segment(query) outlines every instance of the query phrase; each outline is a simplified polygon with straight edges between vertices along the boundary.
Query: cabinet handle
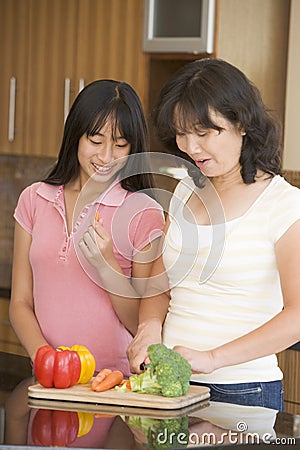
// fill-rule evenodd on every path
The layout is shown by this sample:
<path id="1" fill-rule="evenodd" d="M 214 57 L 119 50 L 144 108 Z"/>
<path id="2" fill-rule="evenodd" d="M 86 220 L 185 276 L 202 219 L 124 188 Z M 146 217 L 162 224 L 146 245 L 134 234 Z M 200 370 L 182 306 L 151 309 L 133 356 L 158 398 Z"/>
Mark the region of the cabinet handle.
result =
<path id="1" fill-rule="evenodd" d="M 84 78 L 80 78 L 79 81 L 79 89 L 78 93 L 79 92 L 85 87 L 85 83 Z"/>
<path id="2" fill-rule="evenodd" d="M 64 122 L 65 122 L 69 112 L 70 98 L 70 78 L 65 78 L 64 97 Z"/>
<path id="3" fill-rule="evenodd" d="M 8 138 L 9 142 L 13 142 L 14 141 L 15 133 L 15 110 L 16 90 L 16 78 L 11 76 L 10 81 L 10 85 L 9 106 L 9 115 L 8 134 Z"/>

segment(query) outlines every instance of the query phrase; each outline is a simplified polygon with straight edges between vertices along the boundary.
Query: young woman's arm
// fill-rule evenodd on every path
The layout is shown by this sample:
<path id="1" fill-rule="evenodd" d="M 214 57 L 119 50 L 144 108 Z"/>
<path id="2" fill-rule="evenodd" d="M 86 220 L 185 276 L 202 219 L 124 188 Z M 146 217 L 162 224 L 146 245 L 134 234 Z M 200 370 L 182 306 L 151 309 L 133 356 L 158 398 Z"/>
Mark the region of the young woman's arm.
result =
<path id="1" fill-rule="evenodd" d="M 90 263 L 98 270 L 104 287 L 107 291 L 110 297 L 113 306 L 120 320 L 133 335 L 136 335 L 139 319 L 139 310 L 141 297 L 145 296 L 146 286 L 148 291 L 152 276 L 152 266 L 157 264 L 156 261 L 160 252 L 161 244 L 160 239 L 154 240 L 135 255 L 132 264 L 132 273 L 131 282 L 124 274 L 119 264 L 114 255 L 112 241 L 110 234 L 106 231 L 100 222 L 95 224 L 95 228 L 90 226 L 88 232 L 85 233 L 79 244 L 81 250 Z"/>
<path id="2" fill-rule="evenodd" d="M 300 340 L 300 279 L 299 275 L 300 269 L 300 221 L 296 221 L 289 229 L 278 241 L 275 248 L 278 268 L 280 275 L 281 285 L 284 302 L 284 309 L 272 319 L 260 327 L 245 335 L 217 348 L 205 352 L 201 352 L 180 346 L 174 348 L 191 363 L 194 372 L 199 373 L 209 373 L 217 369 L 222 367 L 235 365 L 282 351 Z"/>
<path id="3" fill-rule="evenodd" d="M 141 364 L 149 362 L 147 351 L 149 345 L 156 343 L 160 343 L 162 339 L 162 327 L 168 311 L 170 296 L 168 285 L 169 285 L 167 276 L 161 255 L 153 264 L 149 281 L 145 292 L 140 304 L 138 329 L 136 335 L 127 350 L 127 353 L 132 373 L 141 373 Z"/>
<path id="4" fill-rule="evenodd" d="M 159 239 L 155 239 L 134 256 L 132 264 L 132 273 L 131 282 L 124 274 L 117 260 L 113 256 L 101 270 L 101 277 L 103 281 L 103 285 L 108 293 L 114 309 L 120 320 L 131 333 L 135 336 L 138 326 L 140 299 L 143 295 L 145 291 L 147 281 L 150 275 L 151 267 L 157 255 L 159 244 Z"/>
<path id="5" fill-rule="evenodd" d="M 31 235 L 27 232 L 16 222 L 15 229 L 12 280 L 12 289 L 9 312 L 10 320 L 13 327 L 21 343 L 24 347 L 33 361 L 37 350 L 40 346 L 48 344 L 43 336 L 34 313 L 33 298 L 33 289 L 32 272 L 29 257 L 29 253 L 31 242 Z"/>
<path id="6" fill-rule="evenodd" d="M 156 343 L 160 343 L 162 339 L 162 327 L 167 314 L 170 300 L 169 283 L 168 277 L 164 266 L 162 257 L 163 237 L 160 242 L 158 257 L 154 262 L 152 266 L 150 276 L 146 286 L 146 289 L 140 303 L 139 316 L 139 323 L 137 333 L 127 350 L 127 354 L 130 364 L 132 373 L 141 373 L 140 365 L 144 362 L 148 362 L 147 350 L 149 345 Z M 164 235 L 166 235 L 169 225 L 169 219 L 167 218 L 164 230 Z"/>
<path id="7" fill-rule="evenodd" d="M 125 276 L 122 269 L 113 252 L 113 244 L 111 235 L 105 229 L 100 221 L 90 226 L 79 243 L 79 247 L 86 258 L 97 270 L 101 278 L 102 286 L 107 292 L 117 315 L 126 328 L 134 335 L 137 330 L 140 299 L 143 295 L 153 262 L 157 256 L 159 242 L 159 238 L 156 238 L 138 252 L 132 260 L 131 279 Z"/>

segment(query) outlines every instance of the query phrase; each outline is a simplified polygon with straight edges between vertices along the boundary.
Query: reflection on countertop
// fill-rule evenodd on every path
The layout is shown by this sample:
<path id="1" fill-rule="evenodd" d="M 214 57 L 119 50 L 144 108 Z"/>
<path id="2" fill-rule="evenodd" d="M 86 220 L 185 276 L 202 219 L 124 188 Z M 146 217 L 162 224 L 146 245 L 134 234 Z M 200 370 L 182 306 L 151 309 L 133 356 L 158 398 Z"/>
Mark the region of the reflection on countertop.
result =
<path id="1" fill-rule="evenodd" d="M 39 446 L 55 446 L 108 449 L 113 448 L 123 449 L 168 448 L 192 446 L 196 447 L 206 445 L 212 446 L 224 444 L 231 445 L 248 443 L 253 444 L 260 442 L 260 450 L 263 442 L 292 443 L 295 449 L 300 442 L 300 416 L 275 411 L 270 409 L 255 407 L 247 407 L 231 404 L 212 402 L 206 402 L 174 411 L 133 407 L 62 402 L 45 400 L 28 399 L 28 386 L 35 382 L 31 375 L 31 366 L 28 358 L 0 352 L 0 389 L 1 395 L 0 414 L 0 446 L 19 446 L 24 447 Z"/>

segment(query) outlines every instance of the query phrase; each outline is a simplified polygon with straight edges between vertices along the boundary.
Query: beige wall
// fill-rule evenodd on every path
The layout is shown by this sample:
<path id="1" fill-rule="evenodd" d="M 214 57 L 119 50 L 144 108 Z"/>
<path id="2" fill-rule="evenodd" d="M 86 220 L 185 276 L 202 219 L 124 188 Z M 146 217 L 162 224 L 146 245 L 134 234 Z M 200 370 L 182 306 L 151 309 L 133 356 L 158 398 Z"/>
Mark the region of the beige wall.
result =
<path id="1" fill-rule="evenodd" d="M 285 126 L 284 140 L 283 168 L 287 170 L 300 170 L 300 137 L 299 133 L 300 129 L 300 43 L 300 0 L 292 0 L 291 4 L 290 19 L 289 51 L 288 58 L 287 78 L 286 101 Z"/>
<path id="2" fill-rule="evenodd" d="M 218 0 L 216 47 L 216 56 L 226 60 L 240 68 L 255 83 L 262 93 L 263 99 L 267 106 L 279 113 L 279 120 L 283 120 L 285 108 L 285 92 L 288 39 L 289 19 L 289 0 Z M 293 0 L 299 4 L 300 0 Z"/>

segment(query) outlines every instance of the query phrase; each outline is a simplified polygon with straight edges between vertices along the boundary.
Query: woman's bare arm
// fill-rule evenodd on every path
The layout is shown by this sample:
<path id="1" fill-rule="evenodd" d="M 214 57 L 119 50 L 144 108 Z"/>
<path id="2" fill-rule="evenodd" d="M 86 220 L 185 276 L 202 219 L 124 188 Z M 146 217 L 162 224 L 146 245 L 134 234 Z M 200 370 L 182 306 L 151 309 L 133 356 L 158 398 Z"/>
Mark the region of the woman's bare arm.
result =
<path id="1" fill-rule="evenodd" d="M 137 330 L 140 299 L 144 293 L 153 262 L 157 257 L 160 238 L 155 239 L 138 252 L 133 258 L 131 278 L 125 276 L 119 263 L 114 255 L 111 235 L 105 229 L 100 222 L 89 227 L 88 231 L 84 234 L 83 238 L 79 243 L 79 247 L 86 258 L 97 270 L 101 279 L 102 287 L 107 291 L 115 311 L 120 320 L 134 336 Z"/>
<path id="2" fill-rule="evenodd" d="M 38 347 L 48 344 L 42 334 L 34 312 L 33 289 L 32 271 L 29 259 L 29 254 L 31 242 L 31 235 L 27 232 L 16 222 L 15 228 L 14 245 L 12 280 L 12 289 L 9 312 L 10 320 L 13 327 L 21 343 L 24 347 L 33 361 Z"/>
<path id="3" fill-rule="evenodd" d="M 147 350 L 149 345 L 161 342 L 162 334 L 162 327 L 167 314 L 170 300 L 169 283 L 168 277 L 164 266 L 162 257 L 163 237 L 160 244 L 158 257 L 153 264 L 147 286 L 140 304 L 138 332 L 127 350 L 127 354 L 130 364 L 132 372 L 138 373 L 141 372 L 140 365 L 144 362 L 148 362 Z M 169 228 L 169 220 L 167 219 L 164 230 L 164 236 Z"/>

